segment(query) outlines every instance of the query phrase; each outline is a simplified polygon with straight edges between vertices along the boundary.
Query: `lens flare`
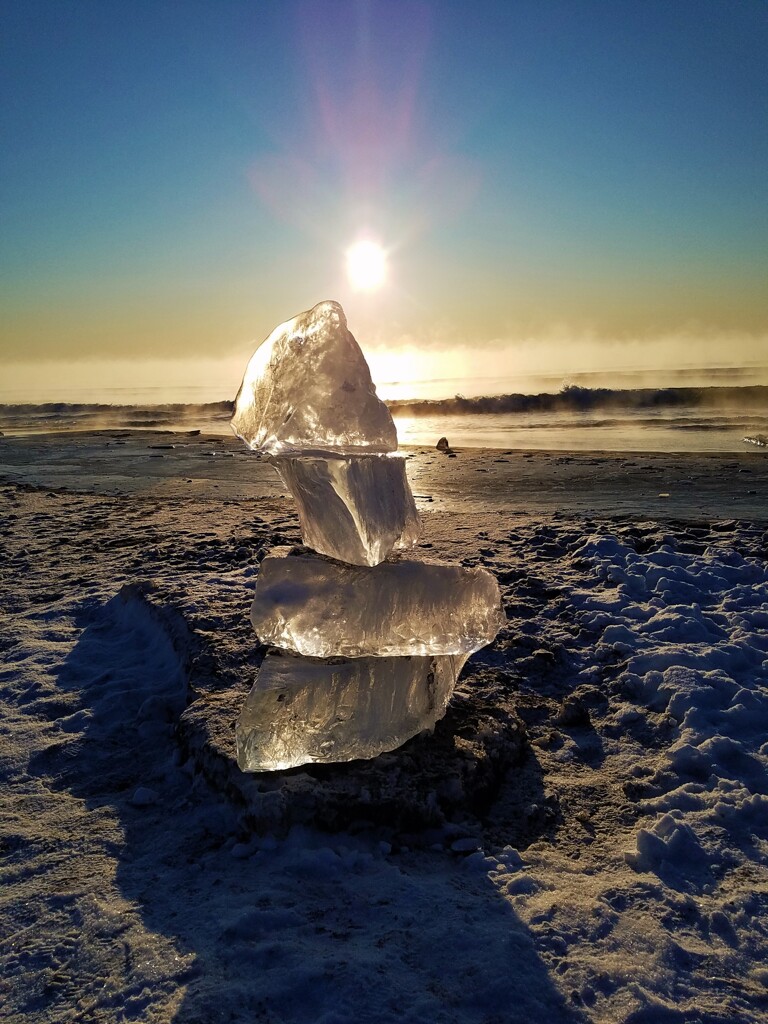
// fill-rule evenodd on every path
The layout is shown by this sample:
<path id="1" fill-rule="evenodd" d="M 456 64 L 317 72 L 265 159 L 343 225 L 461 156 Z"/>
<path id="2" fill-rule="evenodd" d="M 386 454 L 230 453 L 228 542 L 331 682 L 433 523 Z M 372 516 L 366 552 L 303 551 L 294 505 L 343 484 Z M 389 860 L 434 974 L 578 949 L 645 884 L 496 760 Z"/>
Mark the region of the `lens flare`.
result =
<path id="1" fill-rule="evenodd" d="M 372 241 L 360 241 L 351 247 L 346 254 L 346 268 L 349 281 L 353 288 L 362 291 L 372 291 L 378 288 L 384 283 L 386 276 L 386 255 L 382 247 Z"/>

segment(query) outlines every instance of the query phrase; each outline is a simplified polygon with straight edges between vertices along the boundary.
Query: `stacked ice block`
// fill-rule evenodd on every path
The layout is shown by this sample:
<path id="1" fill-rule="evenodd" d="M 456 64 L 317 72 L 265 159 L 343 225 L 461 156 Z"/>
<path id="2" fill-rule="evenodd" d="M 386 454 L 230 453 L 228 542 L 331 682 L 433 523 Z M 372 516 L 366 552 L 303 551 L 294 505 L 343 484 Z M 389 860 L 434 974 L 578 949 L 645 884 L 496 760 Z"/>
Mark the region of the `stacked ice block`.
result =
<path id="1" fill-rule="evenodd" d="M 486 570 L 427 560 L 407 552 L 419 540 L 420 524 L 402 458 L 396 455 L 397 435 L 390 413 L 377 396 L 364 355 L 348 329 L 342 306 L 329 300 L 277 327 L 250 359 L 238 397 L 231 427 L 253 449 L 269 456 L 298 505 L 304 548 L 274 548 L 262 562 L 250 619 L 261 640 L 271 645 L 236 725 L 237 763 L 245 772 L 283 769 L 311 762 L 330 762 L 372 757 L 395 748 L 442 717 L 464 662 L 472 652 L 492 641 L 504 620 L 497 581 Z"/>

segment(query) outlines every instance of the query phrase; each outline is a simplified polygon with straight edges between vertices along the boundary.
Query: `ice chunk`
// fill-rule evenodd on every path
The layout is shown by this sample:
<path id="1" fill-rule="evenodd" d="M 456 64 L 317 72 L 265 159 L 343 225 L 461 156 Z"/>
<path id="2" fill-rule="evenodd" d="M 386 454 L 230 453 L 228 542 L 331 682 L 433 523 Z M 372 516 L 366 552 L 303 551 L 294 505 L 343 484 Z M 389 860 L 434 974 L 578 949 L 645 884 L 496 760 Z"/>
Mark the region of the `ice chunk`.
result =
<path id="1" fill-rule="evenodd" d="M 330 662 L 275 653 L 267 654 L 237 722 L 235 730 L 238 766 L 245 771 L 268 771 L 289 768 L 312 762 L 335 762 L 371 757 L 396 748 L 443 716 L 465 656 L 368 658 Z"/>
<path id="2" fill-rule="evenodd" d="M 406 476 L 405 459 L 395 456 L 277 456 L 272 462 L 297 503 L 303 540 L 306 545 L 321 553 L 346 562 L 361 565 L 375 565 L 384 560 L 394 549 L 401 550 L 412 547 L 420 536 L 420 524 L 414 500 Z"/>
<path id="3" fill-rule="evenodd" d="M 505 620 L 497 580 L 483 569 L 392 555 L 415 545 L 421 529 L 403 460 L 389 456 L 398 446 L 391 414 L 377 396 L 365 358 L 349 330 L 340 304 L 327 301 L 277 327 L 250 359 L 236 402 L 231 428 L 252 448 L 268 455 L 297 503 L 305 548 L 275 548 L 262 562 L 250 618 L 261 640 L 284 650 L 268 654 L 236 726 L 238 763 L 244 771 L 276 770 L 311 762 L 332 762 L 372 756 L 395 748 L 442 716 L 466 656 L 493 640 Z"/>
<path id="4" fill-rule="evenodd" d="M 251 613 L 251 620 L 261 641 L 312 657 L 345 657 L 468 654 L 491 642 L 505 621 L 497 580 L 484 569 L 430 561 L 417 557 L 393 559 L 371 567 L 344 565 L 303 548 L 277 547 L 262 561 Z"/>
<path id="5" fill-rule="evenodd" d="M 394 451 L 397 447 L 396 430 L 388 408 L 378 399 L 364 355 L 348 328 L 342 307 L 334 301 L 324 301 L 277 327 L 255 352 L 248 365 L 236 400 L 232 429 L 253 449 L 271 453 L 307 449 Z"/>

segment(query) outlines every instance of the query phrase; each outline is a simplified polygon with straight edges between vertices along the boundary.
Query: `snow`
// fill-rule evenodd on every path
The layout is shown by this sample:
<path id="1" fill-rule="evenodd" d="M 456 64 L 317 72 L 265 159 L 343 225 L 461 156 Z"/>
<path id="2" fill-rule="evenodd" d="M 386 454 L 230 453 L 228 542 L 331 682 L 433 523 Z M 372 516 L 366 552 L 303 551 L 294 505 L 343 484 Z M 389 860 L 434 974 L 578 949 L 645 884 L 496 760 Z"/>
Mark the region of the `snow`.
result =
<path id="1" fill-rule="evenodd" d="M 282 507 L 260 507 L 246 530 L 241 504 L 228 500 L 84 495 L 3 486 L 0 573 L 0 776 L 4 782 L 0 851 L 0 1001 L 6 1021 L 23 1022 L 224 1021 L 486 1024 L 530 1022 L 761 1024 L 768 1011 L 768 740 L 768 534 L 761 524 L 658 522 L 578 516 L 430 514 L 424 531 L 439 553 L 490 566 L 502 582 L 509 626 L 467 665 L 468 685 L 481 674 L 516 702 L 528 725 L 533 751 L 483 819 L 431 834 L 423 841 L 369 823 L 331 834 L 296 824 L 287 834 L 255 835 L 226 795 L 205 785 L 191 762 L 180 763 L 172 726 L 186 695 L 187 666 L 203 635 L 224 646 L 235 672 L 252 650 L 242 595 L 254 579 L 255 555 L 265 544 L 296 539 L 296 522 Z M 154 614 L 134 582 L 150 572 L 161 613 Z M 140 789 L 153 790 L 156 801 L 134 803 Z"/>
<path id="2" fill-rule="evenodd" d="M 684 878 L 688 886 L 711 890 L 716 874 L 724 869 L 717 841 L 725 831 L 733 838 L 741 833 L 749 846 L 756 842 L 751 827 L 768 819 L 768 776 L 765 761 L 768 724 L 768 579 L 763 561 L 739 555 L 728 547 L 709 547 L 702 556 L 680 554 L 667 545 L 643 557 L 624 545 L 589 542 L 583 549 L 593 557 L 597 574 L 620 581 L 616 593 L 631 616 L 631 626 L 606 625 L 596 652 L 598 658 L 610 657 L 611 649 L 627 655 L 626 665 L 616 683 L 630 700 L 616 712 L 619 717 L 666 714 L 670 724 L 669 742 L 654 771 L 644 782 L 643 810 L 656 817 L 651 826 L 639 829 L 626 859 L 637 871 Z M 582 613 L 588 622 L 595 603 L 585 596 Z"/>

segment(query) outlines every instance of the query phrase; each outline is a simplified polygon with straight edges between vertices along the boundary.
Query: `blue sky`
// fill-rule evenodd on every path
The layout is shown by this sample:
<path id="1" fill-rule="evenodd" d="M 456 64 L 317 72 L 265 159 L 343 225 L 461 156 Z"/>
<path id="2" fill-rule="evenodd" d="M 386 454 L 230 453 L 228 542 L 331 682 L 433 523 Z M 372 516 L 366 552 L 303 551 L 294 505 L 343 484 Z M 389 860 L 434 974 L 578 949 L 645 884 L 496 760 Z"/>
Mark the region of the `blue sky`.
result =
<path id="1" fill-rule="evenodd" d="M 344 302 L 353 330 L 377 345 L 504 347 L 539 336 L 585 336 L 614 343 L 670 336 L 738 335 L 757 352 L 765 343 L 768 293 L 768 5 L 761 0 L 673 2 L 341 2 L 31 2 L 6 4 L 0 17 L 2 326 L 0 360 L 179 357 L 238 351 L 295 312 L 331 296 Z M 359 237 L 373 237 L 389 251 L 389 281 L 376 295 L 356 295 L 343 278 L 343 253 Z"/>

